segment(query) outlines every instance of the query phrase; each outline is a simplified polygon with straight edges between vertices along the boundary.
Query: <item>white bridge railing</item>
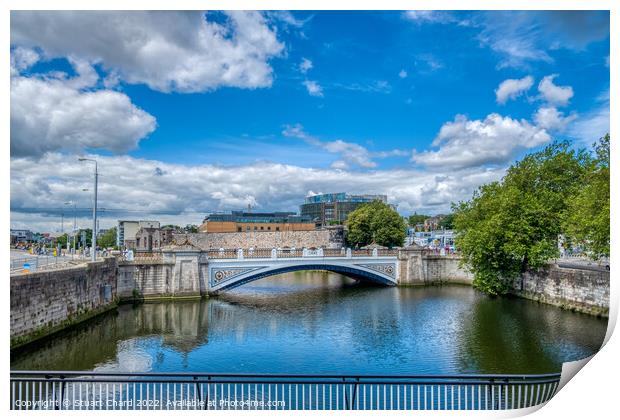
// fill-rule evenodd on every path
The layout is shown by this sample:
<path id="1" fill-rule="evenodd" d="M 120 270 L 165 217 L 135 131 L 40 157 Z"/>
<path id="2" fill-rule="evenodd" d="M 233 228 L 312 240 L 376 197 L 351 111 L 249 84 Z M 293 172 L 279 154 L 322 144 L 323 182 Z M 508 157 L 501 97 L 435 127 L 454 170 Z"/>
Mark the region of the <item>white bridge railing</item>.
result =
<path id="1" fill-rule="evenodd" d="M 304 248 L 300 249 L 296 248 L 270 248 L 228 249 L 221 248 L 219 249 L 206 251 L 208 259 L 255 259 L 259 258 L 264 259 L 295 258 L 328 258 L 332 257 L 343 258 L 358 258 L 398 256 L 398 249 L 368 249 L 354 250 L 350 248 Z"/>

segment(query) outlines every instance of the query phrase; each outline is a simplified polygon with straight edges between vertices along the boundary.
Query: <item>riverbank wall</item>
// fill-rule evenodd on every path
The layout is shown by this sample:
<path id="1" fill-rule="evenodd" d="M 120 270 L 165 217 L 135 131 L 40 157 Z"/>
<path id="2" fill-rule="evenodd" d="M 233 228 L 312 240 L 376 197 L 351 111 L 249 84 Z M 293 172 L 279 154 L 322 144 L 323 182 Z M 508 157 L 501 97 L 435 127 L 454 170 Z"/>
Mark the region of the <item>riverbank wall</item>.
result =
<path id="1" fill-rule="evenodd" d="M 102 261 L 85 263 L 75 267 L 21 274 L 10 275 L 10 323 L 11 349 L 36 340 L 100 314 L 116 306 L 117 264 L 115 258 L 107 258 Z"/>
<path id="2" fill-rule="evenodd" d="M 190 244 L 175 247 L 174 251 L 160 253 L 152 256 L 148 260 L 126 261 L 110 258 L 94 263 L 86 263 L 76 267 L 14 275 L 10 279 L 10 318 L 11 348 L 30 342 L 95 316 L 115 306 L 119 301 L 135 301 L 171 298 L 198 298 L 208 295 L 209 261 L 205 252 Z M 609 312 L 609 294 L 610 276 L 609 271 L 584 268 L 563 268 L 553 264 L 540 270 L 528 272 L 514 282 L 512 295 L 598 316 L 607 317 Z M 433 254 L 421 249 L 405 248 L 398 251 L 395 277 L 399 286 L 422 286 L 448 283 L 473 284 L 473 274 L 461 266 L 461 258 L 455 255 L 445 256 Z"/>
<path id="3" fill-rule="evenodd" d="M 568 268 L 560 267 L 555 264 L 551 264 L 536 271 L 528 271 L 515 281 L 511 293 L 514 295 L 567 309 L 602 317 L 609 317 L 610 272 L 606 270 L 586 267 L 580 268 Z"/>

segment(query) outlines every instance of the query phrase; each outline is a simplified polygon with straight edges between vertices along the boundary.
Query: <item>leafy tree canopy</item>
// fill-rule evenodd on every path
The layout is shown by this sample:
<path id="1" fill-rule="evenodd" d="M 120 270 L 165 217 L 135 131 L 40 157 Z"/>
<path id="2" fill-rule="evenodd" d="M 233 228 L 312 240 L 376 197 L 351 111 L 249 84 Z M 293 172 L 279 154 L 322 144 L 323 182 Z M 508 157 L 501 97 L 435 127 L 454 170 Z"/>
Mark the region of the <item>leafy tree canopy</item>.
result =
<path id="1" fill-rule="evenodd" d="M 374 201 L 358 208 L 349 214 L 347 218 L 346 225 L 348 229 L 347 237 L 347 241 L 350 245 L 361 247 L 373 243 L 389 247 L 402 246 L 406 235 L 406 225 L 401 216 L 390 206 L 380 201 Z"/>
<path id="2" fill-rule="evenodd" d="M 571 200 L 578 195 L 593 163 L 591 156 L 584 150 L 575 151 L 568 142 L 555 142 L 539 152 L 530 154 L 510 167 L 503 180 L 479 187 L 471 200 L 453 205 L 456 235 L 455 242 L 462 253 L 464 262 L 471 267 L 474 273 L 474 285 L 486 293 L 493 295 L 506 293 L 517 276 L 529 268 L 538 268 L 559 254 L 557 243 L 565 225 L 563 221 L 567 218 Z"/>

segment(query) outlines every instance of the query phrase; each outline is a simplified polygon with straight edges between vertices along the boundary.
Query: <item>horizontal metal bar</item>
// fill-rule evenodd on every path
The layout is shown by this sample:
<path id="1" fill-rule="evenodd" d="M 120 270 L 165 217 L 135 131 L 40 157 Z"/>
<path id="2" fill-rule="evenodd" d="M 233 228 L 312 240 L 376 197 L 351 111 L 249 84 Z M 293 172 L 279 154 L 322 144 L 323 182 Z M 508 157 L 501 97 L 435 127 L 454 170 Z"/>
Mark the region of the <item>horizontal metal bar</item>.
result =
<path id="1" fill-rule="evenodd" d="M 233 378 L 318 378 L 351 379 L 379 378 L 384 379 L 466 379 L 478 378 L 499 380 L 508 379 L 519 379 L 528 380 L 533 379 L 556 378 L 560 378 L 560 373 L 536 374 L 506 374 L 502 375 L 494 374 L 460 374 L 450 375 L 446 374 L 394 375 L 347 375 L 325 374 L 281 374 L 225 373 L 187 372 L 123 372 L 79 371 L 45 371 L 23 370 L 10 371 L 11 376 L 17 375 L 26 376 L 82 376 L 86 375 L 91 376 L 120 376 L 131 377 L 140 376 L 147 377 L 151 376 L 162 377 L 190 377 Z"/>
<path id="2" fill-rule="evenodd" d="M 215 381 L 199 380 L 149 379 L 131 378 L 107 378 L 103 377 L 95 378 L 83 378 L 75 377 L 73 378 L 11 378 L 11 382 L 24 382 L 33 383 L 37 382 L 50 383 L 153 383 L 203 384 L 303 384 L 348 385 L 429 385 L 496 385 L 542 384 L 558 382 L 558 379 L 554 379 L 534 380 L 526 382 L 495 382 L 479 380 L 449 381 L 434 382 L 422 381 L 402 381 L 398 382 L 386 380 L 383 381 L 377 380 L 358 382 L 346 381 L 348 382 L 338 381 L 316 380 L 317 381 L 299 379 L 279 380 L 270 379 L 224 380 Z"/>

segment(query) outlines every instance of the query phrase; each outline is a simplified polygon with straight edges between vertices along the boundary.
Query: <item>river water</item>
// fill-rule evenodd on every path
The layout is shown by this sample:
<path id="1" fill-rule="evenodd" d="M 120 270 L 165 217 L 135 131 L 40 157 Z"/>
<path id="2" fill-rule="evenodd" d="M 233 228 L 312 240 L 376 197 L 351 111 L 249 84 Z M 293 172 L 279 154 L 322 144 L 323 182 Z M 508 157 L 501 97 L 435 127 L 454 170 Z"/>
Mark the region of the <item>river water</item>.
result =
<path id="1" fill-rule="evenodd" d="M 215 298 L 126 305 L 64 333 L 11 355 L 11 369 L 129 371 L 247 373 L 388 374 L 537 373 L 560 372 L 562 362 L 580 359 L 591 355 L 600 349 L 608 321 L 517 298 L 490 298 L 466 286 L 443 286 L 407 288 L 362 286 L 343 276 L 324 272 L 300 272 L 263 279 L 243 286 Z"/>

